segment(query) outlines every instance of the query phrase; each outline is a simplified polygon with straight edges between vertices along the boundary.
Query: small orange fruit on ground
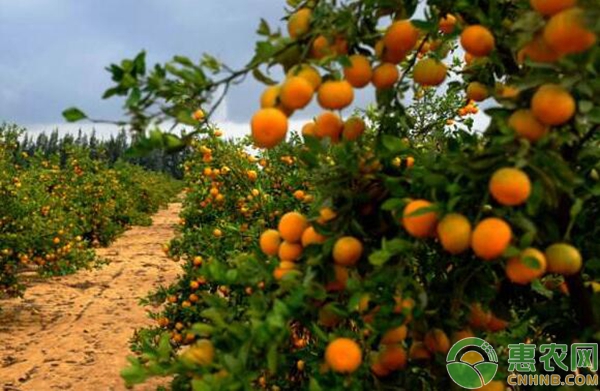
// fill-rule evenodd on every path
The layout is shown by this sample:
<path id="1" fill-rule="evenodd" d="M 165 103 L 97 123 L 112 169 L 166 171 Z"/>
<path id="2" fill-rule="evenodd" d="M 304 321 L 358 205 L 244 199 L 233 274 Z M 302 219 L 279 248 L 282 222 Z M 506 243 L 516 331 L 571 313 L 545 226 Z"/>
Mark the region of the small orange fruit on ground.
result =
<path id="1" fill-rule="evenodd" d="M 489 29 L 481 25 L 473 25 L 464 29 L 460 37 L 461 44 L 465 51 L 476 57 L 488 56 L 495 47 L 495 39 Z"/>
<path id="2" fill-rule="evenodd" d="M 576 108 L 576 104 L 574 99 L 570 92 L 558 85 L 554 84 L 545 84 L 538 88 L 531 100 L 531 110 L 535 117 L 542 123 L 548 125 L 560 125 L 569 121 L 575 113 Z"/>
<path id="3" fill-rule="evenodd" d="M 456 25 L 456 16 L 455 18 L 452 14 L 448 14 L 446 15 L 440 19 L 439 25 L 439 29 L 442 33 L 446 34 L 450 34 L 453 32 Z"/>
<path id="4" fill-rule="evenodd" d="M 349 141 L 353 141 L 357 139 L 364 133 L 366 126 L 364 122 L 361 118 L 357 117 L 351 117 L 344 122 L 343 131 L 342 135 L 344 139 Z"/>
<path id="5" fill-rule="evenodd" d="M 370 62 L 368 58 L 362 55 L 353 55 L 348 58 L 351 65 L 344 67 L 344 76 L 347 81 L 355 88 L 362 88 L 366 86 L 371 80 L 372 76 L 372 70 Z"/>
<path id="6" fill-rule="evenodd" d="M 309 31 L 312 12 L 309 8 L 302 8 L 290 16 L 287 27 L 288 29 L 289 36 L 294 39 L 305 34 Z"/>
<path id="7" fill-rule="evenodd" d="M 489 97 L 489 91 L 486 85 L 478 82 L 471 82 L 467 87 L 466 94 L 468 100 L 472 100 L 477 102 L 481 102 Z"/>
<path id="8" fill-rule="evenodd" d="M 432 358 L 431 353 L 426 347 L 422 341 L 413 341 L 409 350 L 409 357 L 411 361 L 427 361 Z"/>
<path id="9" fill-rule="evenodd" d="M 278 253 L 280 260 L 285 261 L 296 261 L 302 255 L 303 249 L 302 245 L 298 243 L 291 243 L 283 240 L 279 248 Z"/>
<path id="10" fill-rule="evenodd" d="M 444 331 L 438 328 L 434 328 L 425 334 L 424 343 L 428 350 L 433 353 L 439 353 L 446 354 L 450 348 L 450 341 L 448 337 Z"/>
<path id="11" fill-rule="evenodd" d="M 373 85 L 378 89 L 384 89 L 391 88 L 398 80 L 400 76 L 397 66 L 393 63 L 385 62 L 376 67 L 373 72 L 372 81 Z"/>
<path id="12" fill-rule="evenodd" d="M 432 58 L 428 58 L 418 62 L 414 67 L 413 76 L 414 81 L 423 86 L 436 86 L 442 83 L 446 77 L 447 68 L 441 61 Z"/>
<path id="13" fill-rule="evenodd" d="M 332 81 L 334 80 L 323 83 L 319 88 L 317 97 L 319 103 L 323 108 L 331 110 L 337 110 L 342 109 L 350 105 L 354 98 L 354 92 L 352 87 L 349 82 L 344 80 L 340 81 Z"/>
<path id="14" fill-rule="evenodd" d="M 255 145 L 260 148 L 271 148 L 275 146 L 285 139 L 288 128 L 288 121 L 286 116 L 281 111 L 274 108 L 266 108 L 260 110 L 253 115 L 251 122 L 251 130 Z"/>
<path id="15" fill-rule="evenodd" d="M 300 242 L 303 231 L 308 227 L 308 223 L 306 217 L 301 214 L 297 212 L 289 212 L 282 216 L 279 222 L 278 228 L 280 236 L 286 241 L 293 243 Z"/>
<path id="16" fill-rule="evenodd" d="M 309 104 L 313 96 L 314 92 L 313 85 L 303 77 L 295 76 L 287 79 L 283 84 L 280 91 L 280 100 L 285 107 L 292 109 L 299 109 L 303 108 Z"/>
<path id="17" fill-rule="evenodd" d="M 332 254 L 334 262 L 339 265 L 344 266 L 352 266 L 356 264 L 360 259 L 362 255 L 363 251 L 363 245 L 361 241 L 355 238 L 350 236 L 339 238 L 334 245 Z"/>
<path id="18" fill-rule="evenodd" d="M 303 233 L 301 239 L 302 246 L 306 247 L 310 245 L 317 244 L 321 244 L 325 242 L 326 238 L 325 236 L 317 232 L 314 228 L 315 227 L 309 226 Z"/>
<path id="19" fill-rule="evenodd" d="M 547 264 L 547 271 L 551 273 L 556 273 L 564 275 L 572 275 L 578 273 L 582 266 L 582 258 L 578 249 L 566 243 L 557 243 L 548 247 L 545 252 Z"/>
<path id="20" fill-rule="evenodd" d="M 407 204 L 403 211 L 402 224 L 408 233 L 414 237 L 423 238 L 432 236 L 435 231 L 438 220 L 437 213 L 434 211 L 422 212 L 421 209 L 429 208 L 433 206 L 431 202 L 424 200 L 414 200 Z"/>
<path id="21" fill-rule="evenodd" d="M 316 126 L 315 122 L 311 122 L 313 121 L 307 123 L 302 127 L 302 131 L 301 132 L 304 137 L 308 136 L 313 137 L 317 136 L 316 135 Z"/>
<path id="22" fill-rule="evenodd" d="M 578 0 L 530 0 L 530 4 L 532 8 L 541 14 L 545 16 L 550 16 L 564 10 L 575 6 Z"/>
<path id="23" fill-rule="evenodd" d="M 491 260 L 502 255 L 509 245 L 512 237 L 512 231 L 509 225 L 503 220 L 499 218 L 491 217 L 483 220 L 476 226 L 472 234 L 471 247 L 477 256 L 485 260 Z"/>
<path id="24" fill-rule="evenodd" d="M 316 124 L 315 133 L 317 137 L 321 138 L 328 137 L 334 142 L 338 142 L 343 130 L 344 124 L 340 117 L 333 112 L 329 111 L 325 111 L 319 115 L 316 119 Z"/>
<path id="25" fill-rule="evenodd" d="M 517 135 L 526 139 L 532 142 L 536 142 L 547 134 L 549 130 L 548 126 L 544 125 L 534 116 L 531 110 L 525 109 L 521 109 L 514 112 L 508 119 L 508 125 L 514 130 Z"/>
<path id="26" fill-rule="evenodd" d="M 525 285 L 536 279 L 541 277 L 546 272 L 546 259 L 543 253 L 534 248 L 527 248 L 517 257 L 509 259 L 505 267 L 506 275 L 513 283 Z"/>
<path id="27" fill-rule="evenodd" d="M 407 355 L 405 350 L 401 346 L 395 345 L 386 345 L 381 352 L 379 356 L 379 362 L 382 366 L 390 371 L 394 371 L 402 369 L 406 367 L 407 361 Z"/>
<path id="28" fill-rule="evenodd" d="M 518 52 L 517 58 L 520 64 L 522 62 L 528 57 L 531 61 L 543 63 L 551 63 L 560 59 L 561 55 L 551 48 L 545 40 L 542 33 L 534 35 L 533 39 Z"/>
<path id="29" fill-rule="evenodd" d="M 408 331 L 407 325 L 403 325 L 398 327 L 391 329 L 385 332 L 381 340 L 381 344 L 387 345 L 396 344 L 400 343 L 406 339 Z"/>
<path id="30" fill-rule="evenodd" d="M 310 82 L 314 89 L 316 91 L 321 84 L 322 79 L 317 69 L 310 65 L 306 64 L 300 64 L 296 65 L 289 70 L 286 77 L 290 78 L 295 76 L 303 78 Z"/>
<path id="31" fill-rule="evenodd" d="M 410 20 L 401 20 L 393 23 L 387 30 L 384 37 L 384 45 L 390 50 L 396 52 L 407 52 L 413 49 L 418 41 L 419 35 L 418 29 L 414 26 Z"/>
<path id="32" fill-rule="evenodd" d="M 459 254 L 469 249 L 471 241 L 472 226 L 468 219 L 463 215 L 455 213 L 451 213 L 446 215 L 439 223 L 437 226 L 437 231 L 438 237 L 443 248 L 452 254 Z"/>
<path id="33" fill-rule="evenodd" d="M 489 191 L 495 200 L 502 205 L 509 206 L 516 206 L 525 203 L 531 194 L 531 183 L 529 178 L 526 173 L 519 169 L 515 168 L 501 168 L 494 172 L 489 183 Z"/>
<path id="34" fill-rule="evenodd" d="M 325 351 L 325 362 L 334 372 L 343 373 L 351 373 L 357 370 L 360 366 L 362 362 L 362 352 L 360 346 L 352 340 L 347 338 L 338 338 L 329 343 Z"/>
<path id="35" fill-rule="evenodd" d="M 544 29 L 544 38 L 550 47 L 560 54 L 566 54 L 581 53 L 586 51 L 594 46 L 597 38 L 595 33 L 586 28 L 585 23 L 584 11 L 579 8 L 571 8 L 560 12 L 555 15 L 549 20 Z"/>
<path id="36" fill-rule="evenodd" d="M 261 234 L 259 241 L 260 248 L 263 253 L 270 256 L 274 256 L 278 254 L 280 243 L 281 245 L 281 239 L 278 231 L 272 229 L 268 229 Z"/>

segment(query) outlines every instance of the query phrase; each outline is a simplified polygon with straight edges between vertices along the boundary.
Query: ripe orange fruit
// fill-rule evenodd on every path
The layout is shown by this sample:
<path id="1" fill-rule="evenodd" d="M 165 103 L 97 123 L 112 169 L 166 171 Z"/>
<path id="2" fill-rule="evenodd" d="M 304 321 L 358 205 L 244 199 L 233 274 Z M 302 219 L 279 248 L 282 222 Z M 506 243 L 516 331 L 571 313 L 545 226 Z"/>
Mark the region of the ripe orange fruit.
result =
<path id="1" fill-rule="evenodd" d="M 419 212 L 420 209 L 429 208 L 433 206 L 431 202 L 424 200 L 414 200 L 407 204 L 403 211 L 402 224 L 408 233 L 414 237 L 423 238 L 432 236 L 435 231 L 438 220 L 437 213 L 434 211 L 424 212 Z"/>
<path id="2" fill-rule="evenodd" d="M 468 100 L 472 100 L 477 102 L 481 102 L 489 97 L 489 91 L 486 85 L 478 82 L 471 82 L 467 87 L 466 94 Z"/>
<path id="3" fill-rule="evenodd" d="M 508 124 L 515 132 L 519 136 L 527 139 L 532 142 L 536 142 L 547 134 L 549 130 L 548 126 L 544 125 L 534 116 L 531 110 L 525 109 L 521 109 L 514 112 L 508 119 Z"/>
<path id="4" fill-rule="evenodd" d="M 302 134 L 304 137 L 308 136 L 312 137 L 316 137 L 316 124 L 313 122 L 307 122 L 302 128 Z"/>
<path id="5" fill-rule="evenodd" d="M 488 324 L 491 319 L 491 312 L 485 311 L 482 307 L 480 303 L 473 303 L 470 308 L 470 312 L 468 321 L 471 326 L 478 329 L 486 329 Z"/>
<path id="6" fill-rule="evenodd" d="M 326 238 L 325 236 L 318 233 L 314 228 L 315 227 L 309 226 L 303 233 L 301 239 L 302 246 L 306 247 L 310 245 L 317 244 L 321 244 L 325 242 Z"/>
<path id="7" fill-rule="evenodd" d="M 401 62 L 405 59 L 407 53 L 404 51 L 393 51 L 386 47 L 383 39 L 377 42 L 374 47 L 375 53 L 378 58 L 384 62 L 395 64 L 399 64 Z"/>
<path id="8" fill-rule="evenodd" d="M 564 275 L 572 275 L 578 273 L 582 266 L 582 258 L 578 249 L 566 243 L 557 243 L 548 247 L 545 252 L 548 273 L 556 273 Z"/>
<path id="9" fill-rule="evenodd" d="M 334 372 L 343 373 L 351 373 L 357 370 L 360 366 L 362 362 L 362 352 L 360 346 L 352 340 L 347 338 L 338 338 L 329 343 L 325 351 L 325 362 Z"/>
<path id="10" fill-rule="evenodd" d="M 385 62 L 376 67 L 373 72 L 372 78 L 372 82 L 376 89 L 384 89 L 391 88 L 398 80 L 400 76 L 397 66 L 393 63 Z"/>
<path id="11" fill-rule="evenodd" d="M 353 141 L 357 139 L 364 133 L 366 126 L 364 122 L 361 118 L 357 117 L 351 117 L 346 120 L 343 127 L 343 131 L 342 135 L 344 139 L 349 141 Z"/>
<path id="12" fill-rule="evenodd" d="M 414 26 L 410 20 L 401 20 L 393 23 L 387 30 L 384 37 L 384 44 L 390 51 L 397 52 L 408 52 L 414 48 L 419 38 L 419 30 Z"/>
<path id="13" fill-rule="evenodd" d="M 505 269 L 508 279 L 517 284 L 527 284 L 536 279 L 541 277 L 546 272 L 546 259 L 543 253 L 534 248 L 527 248 L 517 257 L 509 259 L 506 265 Z"/>
<path id="14" fill-rule="evenodd" d="M 302 8 L 290 16 L 287 27 L 288 27 L 288 32 L 290 37 L 294 39 L 305 34 L 309 31 L 310 23 L 312 12 L 309 8 Z"/>
<path id="15" fill-rule="evenodd" d="M 344 68 L 344 76 L 347 81 L 355 88 L 362 88 L 366 86 L 371 80 L 372 76 L 372 70 L 370 62 L 368 58 L 362 55 L 353 55 L 349 57 L 350 65 L 345 67 Z"/>
<path id="16" fill-rule="evenodd" d="M 518 53 L 518 62 L 523 62 L 528 57 L 531 61 L 543 63 L 551 63 L 560 59 L 561 55 L 550 47 L 544 38 L 542 33 L 538 33 L 533 37 L 532 41 L 525 45 Z"/>
<path id="17" fill-rule="evenodd" d="M 332 81 L 334 80 L 323 83 L 319 88 L 317 97 L 320 105 L 325 109 L 336 110 L 342 109 L 350 105 L 354 98 L 354 92 L 352 87 L 349 82 L 344 80 L 340 81 Z"/>
<path id="18" fill-rule="evenodd" d="M 343 130 L 344 125 L 342 121 L 338 115 L 330 111 L 325 111 L 319 115 L 316 119 L 316 123 L 315 132 L 316 136 L 320 138 L 328 137 L 334 142 L 338 141 Z"/>
<path id="19" fill-rule="evenodd" d="M 310 82 L 316 92 L 322 81 L 322 79 L 317 69 L 310 65 L 306 64 L 300 64 L 294 66 L 288 71 L 287 76 L 289 78 L 296 76 L 301 77 L 305 79 Z"/>
<path id="20" fill-rule="evenodd" d="M 260 148 L 271 148 L 275 146 L 285 139 L 288 127 L 288 121 L 286 116 L 280 111 L 274 108 L 265 108 L 256 112 L 252 118 L 251 123 L 251 130 L 255 145 Z"/>
<path id="21" fill-rule="evenodd" d="M 281 239 L 278 231 L 272 229 L 268 229 L 261 234 L 259 241 L 260 248 L 263 253 L 270 256 L 274 256 L 278 254 L 279 248 L 281 243 Z"/>
<path id="22" fill-rule="evenodd" d="M 390 371 L 394 371 L 402 369 L 406 367 L 407 361 L 407 355 L 405 350 L 401 346 L 395 345 L 386 345 L 383 349 L 379 356 L 378 362 L 382 365 L 381 366 Z"/>
<path id="23" fill-rule="evenodd" d="M 418 62 L 415 66 L 413 72 L 413 80 L 423 86 L 436 86 L 440 84 L 445 80 L 447 68 L 443 63 L 436 59 L 432 58 L 428 58 Z"/>
<path id="24" fill-rule="evenodd" d="M 344 266 L 352 266 L 356 264 L 360 259 L 362 255 L 363 251 L 363 245 L 360 240 L 349 236 L 338 239 L 334 245 L 332 254 L 334 262 L 339 265 Z"/>
<path id="25" fill-rule="evenodd" d="M 475 336 L 472 331 L 468 328 L 464 328 L 466 329 L 459 330 L 454 332 L 451 339 L 452 343 L 455 343 L 465 338 L 473 337 Z"/>
<path id="26" fill-rule="evenodd" d="M 575 113 L 576 107 L 575 101 L 570 92 L 558 85 L 552 84 L 545 84 L 538 88 L 531 101 L 531 110 L 535 117 L 542 123 L 548 125 L 560 125 L 569 121 Z"/>
<path id="27" fill-rule="evenodd" d="M 403 325 L 398 327 L 391 329 L 385 332 L 381 340 L 381 344 L 388 345 L 396 344 L 400 343 L 406 339 L 408 331 L 407 325 Z"/>
<path id="28" fill-rule="evenodd" d="M 595 33 L 587 29 L 585 25 L 584 11 L 579 8 L 571 8 L 560 12 L 551 17 L 544 29 L 544 38 L 550 47 L 560 54 L 567 54 L 580 53 L 586 51 L 595 45 L 596 41 L 596 37 Z"/>
<path id="29" fill-rule="evenodd" d="M 442 17 L 440 20 L 439 25 L 439 29 L 442 33 L 447 34 L 451 34 L 454 30 L 456 23 L 456 17 L 455 17 L 451 14 L 446 14 L 446 16 Z"/>
<path id="30" fill-rule="evenodd" d="M 489 29 L 481 25 L 473 25 L 464 29 L 460 37 L 461 44 L 465 51 L 476 57 L 488 56 L 495 47 L 495 39 Z"/>
<path id="31" fill-rule="evenodd" d="M 509 206 L 516 206 L 525 203 L 531 194 L 531 183 L 526 173 L 519 169 L 515 168 L 501 168 L 494 172 L 489 183 L 489 191 L 495 200 L 502 205 Z"/>
<path id="32" fill-rule="evenodd" d="M 575 6 L 578 0 L 530 0 L 530 4 L 532 8 L 541 14 L 545 16 L 550 16 L 564 10 Z"/>
<path id="33" fill-rule="evenodd" d="M 326 37 L 320 34 L 313 42 L 311 49 L 311 53 L 312 57 L 317 59 L 321 59 L 327 56 L 334 55 L 342 55 L 347 53 L 348 49 L 348 45 L 346 40 L 342 37 L 336 37 L 333 43 Z"/>
<path id="34" fill-rule="evenodd" d="M 276 85 L 267 87 L 261 95 L 260 102 L 261 108 L 275 108 L 280 110 L 287 116 L 293 114 L 293 110 L 282 105 L 280 99 L 281 85 Z"/>
<path id="35" fill-rule="evenodd" d="M 211 341 L 206 339 L 199 340 L 182 354 L 182 358 L 187 361 L 202 366 L 211 364 L 213 362 L 215 354 L 215 350 L 213 345 Z"/>
<path id="36" fill-rule="evenodd" d="M 308 105 L 313 97 L 314 91 L 312 84 L 303 77 L 296 76 L 288 79 L 282 85 L 280 92 L 280 100 L 285 107 L 292 109 L 301 109 Z"/>
<path id="37" fill-rule="evenodd" d="M 282 216 L 279 222 L 278 228 L 280 236 L 286 241 L 293 243 L 300 242 L 303 231 L 308 227 L 308 223 L 306 217 L 301 214 L 297 212 L 289 212 Z"/>
<path id="38" fill-rule="evenodd" d="M 512 231 L 509 225 L 503 220 L 499 218 L 491 217 L 481 221 L 475 228 L 472 235 L 471 246 L 477 256 L 485 260 L 491 260 L 502 255 L 509 245 L 512 237 Z"/>
<path id="39" fill-rule="evenodd" d="M 298 259 L 302 255 L 303 249 L 302 245 L 298 243 L 291 243 L 284 240 L 279 247 L 278 253 L 280 260 L 285 261 L 294 261 Z"/>
<path id="40" fill-rule="evenodd" d="M 413 341 L 409 350 L 409 357 L 411 361 L 427 361 L 431 359 L 431 354 L 422 341 Z"/>
<path id="41" fill-rule="evenodd" d="M 467 250 L 470 246 L 472 229 L 471 224 L 467 218 L 460 214 L 452 213 L 447 215 L 441 220 L 437 226 L 438 237 L 443 248 L 452 254 L 459 254 Z"/>
<path id="42" fill-rule="evenodd" d="M 390 371 L 383 366 L 379 361 L 374 361 L 371 365 L 370 370 L 378 377 L 385 377 L 389 375 Z"/>
<path id="43" fill-rule="evenodd" d="M 425 334 L 424 343 L 428 350 L 433 353 L 439 353 L 446 354 L 450 348 L 450 341 L 448 337 L 444 331 L 438 328 L 434 328 Z"/>
<path id="44" fill-rule="evenodd" d="M 197 109 L 199 110 L 194 111 L 192 115 L 192 118 L 197 121 L 200 121 L 204 119 L 205 118 L 205 114 L 203 110 L 201 109 Z"/>

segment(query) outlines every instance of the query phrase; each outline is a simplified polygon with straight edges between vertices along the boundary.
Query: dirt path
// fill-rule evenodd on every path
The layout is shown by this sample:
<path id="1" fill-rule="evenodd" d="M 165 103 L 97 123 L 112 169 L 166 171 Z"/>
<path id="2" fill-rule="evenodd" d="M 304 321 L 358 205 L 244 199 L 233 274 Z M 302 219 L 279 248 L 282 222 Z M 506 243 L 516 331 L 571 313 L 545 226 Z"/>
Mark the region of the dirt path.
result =
<path id="1" fill-rule="evenodd" d="M 152 227 L 133 227 L 108 248 L 97 250 L 98 255 L 109 260 L 110 264 L 99 269 L 80 272 L 74 275 L 36 282 L 26 291 L 24 299 L 13 299 L 2 302 L 3 311 L 0 316 L 0 389 L 4 391 L 33 391 L 56 390 L 92 391 L 125 390 L 118 373 L 126 364 L 126 356 L 129 352 L 129 341 L 135 330 L 151 323 L 144 308 L 138 305 L 138 301 L 157 285 L 174 280 L 181 267 L 165 257 L 160 247 L 174 235 L 174 226 L 177 222 L 181 204 L 172 204 L 154 216 Z M 148 385 L 136 387 L 136 390 L 156 389 Z"/>

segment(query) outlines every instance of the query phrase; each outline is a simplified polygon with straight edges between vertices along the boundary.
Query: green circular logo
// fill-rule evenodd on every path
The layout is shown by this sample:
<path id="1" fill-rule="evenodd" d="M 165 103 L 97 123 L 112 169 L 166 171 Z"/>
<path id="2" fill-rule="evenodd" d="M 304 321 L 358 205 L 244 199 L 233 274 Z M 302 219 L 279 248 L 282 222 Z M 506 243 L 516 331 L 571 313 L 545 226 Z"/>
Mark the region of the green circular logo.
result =
<path id="1" fill-rule="evenodd" d="M 474 337 L 469 337 L 456 342 L 449 351 L 447 357 L 447 371 L 454 382 L 460 386 L 467 389 L 474 389 L 482 387 L 491 382 L 497 372 L 498 364 L 498 358 L 494 349 L 489 343 L 482 339 Z"/>

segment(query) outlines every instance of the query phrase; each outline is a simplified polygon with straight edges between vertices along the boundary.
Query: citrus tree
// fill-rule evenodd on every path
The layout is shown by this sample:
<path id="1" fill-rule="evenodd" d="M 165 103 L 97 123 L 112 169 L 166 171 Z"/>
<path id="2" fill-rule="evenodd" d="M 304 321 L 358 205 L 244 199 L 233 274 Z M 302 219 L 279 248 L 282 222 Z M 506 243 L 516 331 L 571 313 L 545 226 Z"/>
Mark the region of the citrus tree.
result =
<path id="1" fill-rule="evenodd" d="M 282 215 L 241 223 L 235 204 L 219 204 L 216 197 L 231 191 L 246 195 L 245 179 L 219 179 L 228 155 L 213 168 L 205 150 L 191 165 L 190 191 L 183 223 L 183 238 L 175 241 L 176 255 L 186 260 L 186 273 L 179 285 L 158 293 L 171 303 L 158 318 L 160 328 L 142 333 L 132 365 L 122 373 L 128 383 L 138 383 L 153 375 L 174 376 L 174 389 L 449 389 L 454 387 L 446 371 L 446 356 L 453 341 L 480 335 L 499 351 L 501 365 L 493 382 L 476 384 L 489 389 L 504 389 L 508 344 L 599 340 L 598 283 L 600 265 L 597 223 L 600 190 L 598 171 L 600 115 L 597 36 L 600 7 L 593 1 L 426 1 L 365 0 L 364 1 L 289 1 L 285 33 L 261 20 L 255 56 L 246 67 L 236 72 L 207 55 L 198 64 L 182 56 L 147 73 L 142 55 L 109 68 L 117 85 L 106 93 L 127 96 L 125 105 L 133 130 L 145 131 L 167 120 L 196 127 L 182 139 L 156 130 L 142 144 L 147 149 L 160 145 L 175 149 L 216 136 L 208 120 L 228 88 L 250 74 L 267 85 L 250 124 L 252 142 L 261 156 L 284 149 L 301 168 L 283 180 L 306 184 L 314 198 L 308 209 L 273 197 L 255 209 L 242 202 L 240 207 L 263 216 L 277 209 Z M 287 142 L 289 118 L 313 100 L 324 110 L 302 128 L 303 143 Z M 355 89 L 375 86 L 374 105 L 349 115 Z M 479 111 L 475 102 L 481 102 L 491 120 L 487 129 L 475 129 L 469 115 Z M 219 240 L 230 220 L 236 237 L 222 247 Z M 281 66 L 287 76 L 279 83 L 271 78 L 269 69 Z M 72 108 L 65 113 L 75 121 L 87 115 Z M 228 145 L 216 144 L 210 151 L 228 151 Z M 267 168 L 257 169 L 257 176 L 269 175 Z M 241 235 L 241 224 L 248 224 L 248 235 Z M 410 95 L 423 103 L 408 104 Z M 197 107 L 211 105 L 207 115 Z"/>

